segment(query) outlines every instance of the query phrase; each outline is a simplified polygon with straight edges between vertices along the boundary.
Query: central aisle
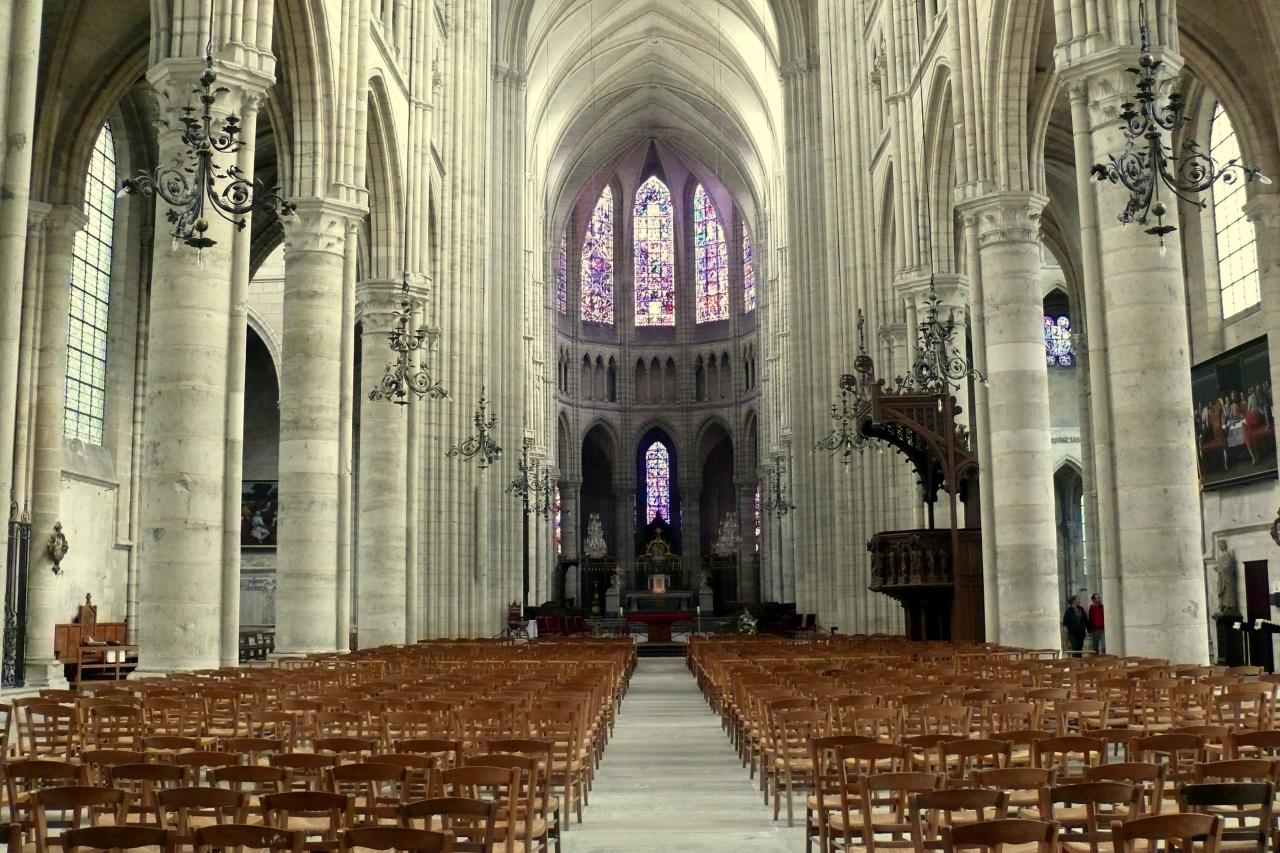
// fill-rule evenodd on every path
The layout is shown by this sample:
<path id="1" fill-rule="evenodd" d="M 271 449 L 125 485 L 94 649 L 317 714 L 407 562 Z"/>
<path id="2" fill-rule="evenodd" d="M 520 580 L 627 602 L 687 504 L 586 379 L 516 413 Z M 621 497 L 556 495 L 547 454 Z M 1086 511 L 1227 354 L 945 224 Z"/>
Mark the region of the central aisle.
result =
<path id="1" fill-rule="evenodd" d="M 669 849 L 684 851 L 767 851 L 771 853 L 792 853 L 803 850 L 803 794 L 800 799 L 796 827 L 773 826 L 770 811 L 700 693 L 682 658 L 640 658 L 614 732 L 598 772 L 582 824 L 574 824 L 564 837 L 565 853 L 607 853 Z"/>

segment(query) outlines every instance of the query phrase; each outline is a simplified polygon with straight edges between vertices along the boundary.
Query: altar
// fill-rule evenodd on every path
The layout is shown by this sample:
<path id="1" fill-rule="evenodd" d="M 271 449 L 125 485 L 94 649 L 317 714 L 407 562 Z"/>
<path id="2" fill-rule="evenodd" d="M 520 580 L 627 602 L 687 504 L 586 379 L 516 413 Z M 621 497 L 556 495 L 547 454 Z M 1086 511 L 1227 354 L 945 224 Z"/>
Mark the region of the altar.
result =
<path id="1" fill-rule="evenodd" d="M 650 613 L 691 612 L 700 605 L 696 592 L 670 590 L 660 592 L 636 591 L 626 593 L 626 610 L 630 613 Z"/>

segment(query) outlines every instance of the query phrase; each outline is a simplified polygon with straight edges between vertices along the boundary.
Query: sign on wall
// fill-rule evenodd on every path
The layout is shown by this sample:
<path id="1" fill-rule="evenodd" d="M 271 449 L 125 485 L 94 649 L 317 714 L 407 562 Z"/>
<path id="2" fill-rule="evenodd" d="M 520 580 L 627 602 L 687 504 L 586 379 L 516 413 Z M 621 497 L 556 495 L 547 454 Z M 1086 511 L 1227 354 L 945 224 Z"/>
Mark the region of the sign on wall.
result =
<path id="1" fill-rule="evenodd" d="M 1267 339 L 1263 336 L 1234 348 L 1192 368 L 1192 389 L 1200 480 L 1203 489 L 1211 489 L 1276 476 L 1276 436 Z"/>

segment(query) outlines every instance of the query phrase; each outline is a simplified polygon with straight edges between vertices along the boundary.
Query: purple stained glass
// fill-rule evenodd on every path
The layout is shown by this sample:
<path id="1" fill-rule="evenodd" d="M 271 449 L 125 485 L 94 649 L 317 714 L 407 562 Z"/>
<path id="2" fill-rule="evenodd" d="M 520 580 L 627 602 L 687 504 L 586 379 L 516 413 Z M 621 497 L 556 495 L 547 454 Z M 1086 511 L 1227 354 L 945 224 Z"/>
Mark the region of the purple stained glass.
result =
<path id="1" fill-rule="evenodd" d="M 1053 316 L 1045 315 L 1044 320 L 1044 332 L 1046 351 L 1047 366 L 1071 367 L 1074 363 L 1074 349 L 1070 318 L 1066 316 Z"/>
<path id="2" fill-rule="evenodd" d="M 671 485 L 670 480 L 670 460 L 669 451 L 663 443 L 655 441 L 647 450 L 645 454 L 646 510 L 646 523 L 652 522 L 659 516 L 670 524 L 671 519 L 670 510 Z"/>
<path id="3" fill-rule="evenodd" d="M 611 325 L 614 321 L 614 203 L 611 187 L 605 186 L 590 218 L 583 244 L 581 278 L 581 312 L 583 321 Z"/>
<path id="4" fill-rule="evenodd" d="M 699 324 L 727 319 L 729 314 L 727 247 L 723 229 L 720 224 L 711 197 L 700 183 L 696 188 L 694 198 L 694 227 L 697 267 L 696 290 L 697 307 L 696 320 Z"/>
<path id="5" fill-rule="evenodd" d="M 636 194 L 633 214 L 634 226 L 634 256 L 635 324 L 639 326 L 675 326 L 674 285 L 674 232 L 671 194 L 665 184 L 655 175 L 644 182 Z"/>
<path id="6" fill-rule="evenodd" d="M 743 236 L 744 299 L 745 312 L 750 313 L 756 309 L 756 278 L 754 265 L 752 237 L 744 227 Z"/>
<path id="7" fill-rule="evenodd" d="M 568 310 L 567 283 L 567 233 L 562 238 L 559 249 L 558 261 L 556 277 L 556 305 L 559 315 L 566 315 Z"/>

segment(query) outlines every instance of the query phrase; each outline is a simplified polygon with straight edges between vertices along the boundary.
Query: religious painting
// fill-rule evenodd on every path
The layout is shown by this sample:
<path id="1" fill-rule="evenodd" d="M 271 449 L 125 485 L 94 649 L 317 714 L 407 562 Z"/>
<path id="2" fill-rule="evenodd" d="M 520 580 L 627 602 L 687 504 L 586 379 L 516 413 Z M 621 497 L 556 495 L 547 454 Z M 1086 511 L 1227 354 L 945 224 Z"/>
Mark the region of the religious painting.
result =
<path id="1" fill-rule="evenodd" d="M 1267 340 L 1265 336 L 1239 346 L 1194 367 L 1192 371 L 1192 387 L 1198 459 L 1202 489 L 1212 489 L 1276 476 L 1276 442 Z"/>
<path id="2" fill-rule="evenodd" d="M 242 485 L 241 528 L 241 548 L 275 548 L 277 544 L 277 533 L 279 504 L 278 491 L 278 481 L 244 481 Z"/>

